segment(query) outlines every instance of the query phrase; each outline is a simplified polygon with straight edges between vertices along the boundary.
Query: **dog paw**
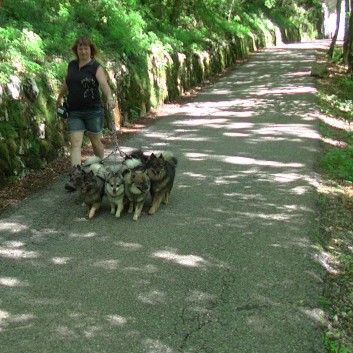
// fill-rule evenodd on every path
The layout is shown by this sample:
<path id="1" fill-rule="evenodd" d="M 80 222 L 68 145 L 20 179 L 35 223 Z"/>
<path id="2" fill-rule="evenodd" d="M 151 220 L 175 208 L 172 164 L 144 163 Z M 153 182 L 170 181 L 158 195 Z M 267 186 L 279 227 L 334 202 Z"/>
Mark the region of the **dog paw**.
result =
<path id="1" fill-rule="evenodd" d="M 89 219 L 92 219 L 94 216 L 96 211 L 97 210 L 93 208 L 93 209 L 90 210 L 88 216 Z"/>
<path id="2" fill-rule="evenodd" d="M 163 201 L 163 204 L 167 205 L 168 203 L 169 205 L 170 197 L 169 195 L 168 195 L 166 195 Z"/>
<path id="3" fill-rule="evenodd" d="M 150 215 L 154 215 L 156 212 L 157 211 L 153 208 L 151 208 L 148 213 Z"/>

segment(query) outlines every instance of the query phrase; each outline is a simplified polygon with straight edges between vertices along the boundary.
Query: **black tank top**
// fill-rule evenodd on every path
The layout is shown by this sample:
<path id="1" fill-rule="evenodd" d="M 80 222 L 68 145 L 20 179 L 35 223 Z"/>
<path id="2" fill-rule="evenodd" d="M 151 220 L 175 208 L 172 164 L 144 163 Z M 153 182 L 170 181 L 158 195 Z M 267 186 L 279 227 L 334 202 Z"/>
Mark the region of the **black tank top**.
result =
<path id="1" fill-rule="evenodd" d="M 68 70 L 66 80 L 67 87 L 69 92 L 67 101 L 70 110 L 76 110 L 83 111 L 100 109 L 102 105 L 98 81 L 96 77 L 96 72 L 100 65 L 98 62 L 93 59 L 79 70 L 79 64 L 78 60 L 71 61 L 68 65 Z"/>

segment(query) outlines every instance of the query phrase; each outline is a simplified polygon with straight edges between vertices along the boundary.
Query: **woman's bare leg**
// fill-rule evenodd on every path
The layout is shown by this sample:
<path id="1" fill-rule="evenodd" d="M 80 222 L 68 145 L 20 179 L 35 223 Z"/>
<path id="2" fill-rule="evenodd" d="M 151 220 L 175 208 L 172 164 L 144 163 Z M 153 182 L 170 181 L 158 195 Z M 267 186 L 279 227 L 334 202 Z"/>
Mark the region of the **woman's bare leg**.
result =
<path id="1" fill-rule="evenodd" d="M 84 133 L 85 132 L 81 131 L 79 132 L 71 132 L 70 135 L 70 142 L 71 148 L 70 152 L 71 166 L 80 165 L 81 165 L 81 151 Z"/>
<path id="2" fill-rule="evenodd" d="M 102 135 L 101 133 L 97 134 L 88 133 L 88 136 L 91 142 L 95 156 L 100 157 L 102 160 L 104 157 L 104 146 L 101 141 Z"/>

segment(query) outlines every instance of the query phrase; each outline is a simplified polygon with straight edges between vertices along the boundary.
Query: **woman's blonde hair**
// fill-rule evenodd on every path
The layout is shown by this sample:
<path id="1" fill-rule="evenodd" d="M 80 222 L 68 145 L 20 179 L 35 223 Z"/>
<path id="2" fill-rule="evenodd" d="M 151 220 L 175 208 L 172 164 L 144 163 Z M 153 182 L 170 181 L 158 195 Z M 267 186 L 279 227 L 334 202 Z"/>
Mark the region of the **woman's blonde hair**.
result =
<path id="1" fill-rule="evenodd" d="M 78 58 L 78 55 L 77 48 L 82 45 L 87 46 L 89 46 L 91 50 L 91 57 L 94 58 L 97 56 L 98 52 L 98 50 L 95 44 L 90 38 L 83 36 L 79 37 L 78 37 L 72 46 L 71 49 L 75 56 Z"/>

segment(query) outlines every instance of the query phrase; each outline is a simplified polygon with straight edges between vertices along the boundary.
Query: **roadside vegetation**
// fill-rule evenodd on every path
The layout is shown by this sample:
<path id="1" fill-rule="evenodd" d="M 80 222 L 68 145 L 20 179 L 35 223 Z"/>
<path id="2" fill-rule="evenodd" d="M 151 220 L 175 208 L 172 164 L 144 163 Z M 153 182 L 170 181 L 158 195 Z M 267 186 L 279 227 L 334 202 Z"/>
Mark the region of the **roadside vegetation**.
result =
<path id="1" fill-rule="evenodd" d="M 321 261 L 326 269 L 325 288 L 323 300 L 323 309 L 326 315 L 324 342 L 329 353 L 353 353 L 353 98 L 353 80 L 342 60 L 343 48 L 337 45 L 331 60 L 327 61 L 327 55 L 323 52 L 318 58 L 318 64 L 322 66 L 325 74 L 318 81 L 318 96 L 321 110 L 323 114 L 321 126 L 321 131 L 323 142 L 320 166 L 321 182 L 319 190 L 320 196 L 321 220 Z"/>

